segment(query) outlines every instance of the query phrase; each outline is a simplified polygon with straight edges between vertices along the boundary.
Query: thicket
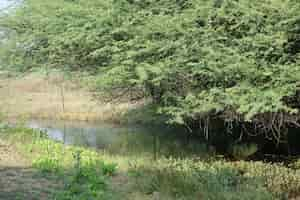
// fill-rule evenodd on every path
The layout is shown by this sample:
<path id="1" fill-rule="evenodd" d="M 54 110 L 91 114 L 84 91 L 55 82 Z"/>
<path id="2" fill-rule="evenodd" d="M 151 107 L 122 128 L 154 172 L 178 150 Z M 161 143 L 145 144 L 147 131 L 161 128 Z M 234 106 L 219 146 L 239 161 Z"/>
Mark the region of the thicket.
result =
<path id="1" fill-rule="evenodd" d="M 143 91 L 143 95 L 150 96 L 159 107 L 160 112 L 168 115 L 170 122 L 183 124 L 194 129 L 195 123 L 208 135 L 212 121 L 217 119 L 223 121 L 228 132 L 234 127 L 241 132 L 252 134 L 262 134 L 279 143 L 286 137 L 288 127 L 299 126 L 298 115 L 300 104 L 300 3 L 296 0 L 258 0 L 254 1 L 242 0 L 104 0 L 54 0 L 50 1 L 34 0 L 27 0 L 15 12 L 1 19 L 1 25 L 15 31 L 17 37 L 12 37 L 1 54 L 6 66 L 20 70 L 27 70 L 35 67 L 62 68 L 73 70 L 87 70 L 97 75 L 99 89 L 111 91 Z"/>

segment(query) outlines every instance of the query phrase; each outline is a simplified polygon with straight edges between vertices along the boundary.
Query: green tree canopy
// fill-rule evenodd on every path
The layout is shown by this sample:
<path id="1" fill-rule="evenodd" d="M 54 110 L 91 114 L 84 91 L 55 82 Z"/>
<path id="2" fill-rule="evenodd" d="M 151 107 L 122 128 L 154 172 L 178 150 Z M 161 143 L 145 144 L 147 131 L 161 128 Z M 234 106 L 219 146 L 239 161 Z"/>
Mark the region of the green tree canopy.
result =
<path id="1" fill-rule="evenodd" d="M 296 123 L 300 104 L 299 88 L 300 84 L 300 3 L 296 0 L 259 0 L 253 1 L 241 0 L 102 0 L 27 0 L 15 13 L 1 20 L 1 25 L 16 31 L 18 36 L 15 48 L 2 54 L 6 55 L 10 67 L 28 68 L 45 66 L 54 67 L 66 67 L 73 70 L 86 70 L 97 72 L 99 88 L 140 88 L 150 95 L 160 107 L 159 111 L 169 115 L 171 122 L 184 124 L 192 120 L 200 120 L 211 116 L 215 116 L 228 120 L 263 122 L 270 125 L 270 129 L 279 128 L 286 123 Z"/>

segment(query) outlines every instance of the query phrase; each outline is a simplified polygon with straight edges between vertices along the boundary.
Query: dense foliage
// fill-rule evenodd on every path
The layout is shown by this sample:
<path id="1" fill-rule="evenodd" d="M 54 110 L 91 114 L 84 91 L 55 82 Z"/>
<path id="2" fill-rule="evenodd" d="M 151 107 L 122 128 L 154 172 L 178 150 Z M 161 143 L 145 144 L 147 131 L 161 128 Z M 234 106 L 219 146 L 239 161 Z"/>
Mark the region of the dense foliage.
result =
<path id="1" fill-rule="evenodd" d="M 34 0 L 26 0 L 16 13 L 1 20 L 1 25 L 16 31 L 17 36 L 8 43 L 10 50 L 1 53 L 8 66 L 24 70 L 35 67 L 60 67 L 75 70 L 88 70 L 98 74 L 99 88 L 129 90 L 140 89 L 153 98 L 154 102 L 160 105 L 160 112 L 168 114 L 171 122 L 189 125 L 191 121 L 199 121 L 206 127 L 209 123 L 209 118 L 221 118 L 227 121 L 251 122 L 253 127 L 258 127 L 265 132 L 272 132 L 272 136 L 279 141 L 285 125 L 297 124 L 297 115 L 300 105 L 299 87 L 300 81 L 300 3 L 296 0 L 258 0 L 254 1 L 240 0 L 134 0 L 54 0 L 50 1 Z"/>

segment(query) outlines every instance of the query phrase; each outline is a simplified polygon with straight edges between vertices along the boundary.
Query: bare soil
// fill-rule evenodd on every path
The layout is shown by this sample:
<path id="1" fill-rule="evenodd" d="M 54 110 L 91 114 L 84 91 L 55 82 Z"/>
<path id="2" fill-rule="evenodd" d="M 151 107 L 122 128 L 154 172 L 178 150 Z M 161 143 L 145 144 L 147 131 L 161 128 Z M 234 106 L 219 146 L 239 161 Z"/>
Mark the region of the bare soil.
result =
<path id="1" fill-rule="evenodd" d="M 50 200 L 54 191 L 60 187 L 60 183 L 53 177 L 45 177 L 41 174 L 35 170 L 31 168 L 29 163 L 17 152 L 13 146 L 4 141 L 5 140 L 0 139 L 0 200 Z"/>

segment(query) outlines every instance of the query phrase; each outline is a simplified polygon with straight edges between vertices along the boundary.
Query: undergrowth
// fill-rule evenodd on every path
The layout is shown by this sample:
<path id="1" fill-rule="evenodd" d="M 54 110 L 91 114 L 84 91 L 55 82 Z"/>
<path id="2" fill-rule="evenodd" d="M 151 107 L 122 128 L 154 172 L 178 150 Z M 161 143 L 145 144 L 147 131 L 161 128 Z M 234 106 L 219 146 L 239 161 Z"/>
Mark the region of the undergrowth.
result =
<path id="1" fill-rule="evenodd" d="M 49 140 L 44 133 L 19 127 L 15 128 L 10 128 L 6 127 L 1 129 L 2 135 L 19 146 L 19 151 L 32 160 L 33 166 L 43 174 L 54 174 L 62 178 L 64 183 L 64 188 L 53 196 L 58 200 L 64 200 L 109 199 L 135 199 L 131 196 L 137 192 L 144 195 L 140 199 L 154 198 L 157 196 L 162 199 L 190 200 L 203 199 L 224 199 L 228 200 L 241 199 L 291 199 L 300 196 L 300 174 L 299 161 L 289 165 L 289 167 L 279 163 L 268 163 L 253 161 L 227 161 L 223 158 L 218 158 L 214 157 L 208 158 L 167 158 L 161 157 L 157 160 L 153 160 L 149 158 L 126 156 L 127 155 L 112 155 L 103 151 L 97 152 L 93 150 L 71 146 L 65 146 L 60 143 Z M 112 188 L 112 176 L 120 177 L 125 177 L 125 182 Z"/>
<path id="2" fill-rule="evenodd" d="M 7 127 L 0 130 L 5 130 L 5 138 L 15 144 L 25 157 L 32 161 L 32 167 L 38 170 L 43 175 L 46 177 L 50 174 L 57 176 L 57 178 L 63 181 L 64 188 L 52 195 L 54 200 L 71 200 L 104 199 L 114 199 L 115 197 L 109 185 L 110 178 L 116 173 L 117 165 L 113 163 L 109 163 L 102 160 L 97 153 L 93 151 L 75 147 L 66 147 L 62 144 L 49 140 L 43 132 L 24 128 L 20 127 L 12 128 Z"/>

